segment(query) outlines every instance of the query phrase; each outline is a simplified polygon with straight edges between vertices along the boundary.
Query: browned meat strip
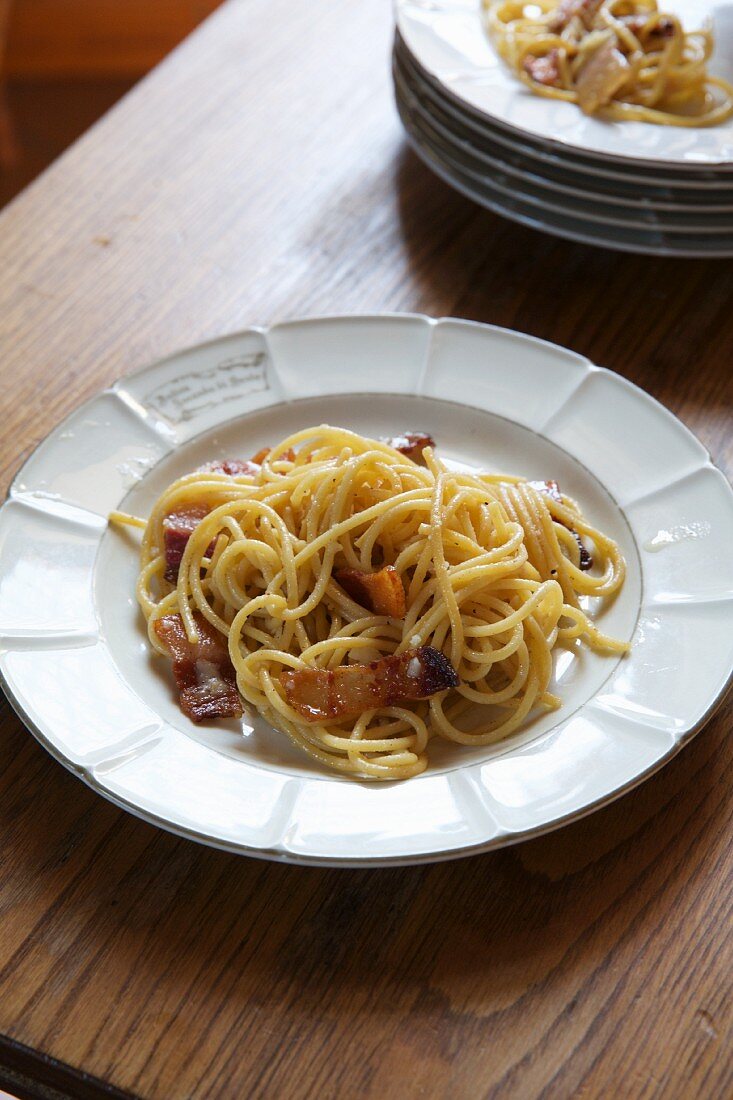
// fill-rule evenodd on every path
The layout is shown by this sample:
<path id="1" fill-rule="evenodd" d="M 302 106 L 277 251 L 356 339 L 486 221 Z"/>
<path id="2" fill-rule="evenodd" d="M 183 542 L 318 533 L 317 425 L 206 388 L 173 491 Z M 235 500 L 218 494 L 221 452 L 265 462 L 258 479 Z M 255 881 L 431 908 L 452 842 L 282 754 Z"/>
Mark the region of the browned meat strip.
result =
<path id="1" fill-rule="evenodd" d="M 650 30 L 643 36 L 648 42 L 657 39 L 666 39 L 674 34 L 674 24 L 670 19 L 662 17 L 653 23 L 653 13 L 647 12 L 620 17 L 622 23 L 639 37 L 648 25 Z"/>
<path id="2" fill-rule="evenodd" d="M 563 502 L 558 483 L 552 479 L 546 481 L 530 481 L 529 484 L 536 490 L 549 496 L 559 503 Z M 578 544 L 580 552 L 579 567 L 582 571 L 587 571 L 592 568 L 593 560 L 591 553 L 585 545 L 577 532 L 569 527 Z"/>
<path id="3" fill-rule="evenodd" d="M 180 614 L 170 615 L 156 620 L 154 627 L 156 634 L 172 655 L 174 676 L 179 690 L 181 710 L 195 722 L 225 717 L 241 717 L 242 705 L 237 689 L 235 671 L 228 654 L 226 642 L 222 635 L 197 612 L 194 616 L 200 640 L 194 644 L 189 641 Z"/>
<path id="4" fill-rule="evenodd" d="M 257 452 L 251 459 L 251 463 L 260 466 L 271 452 L 271 447 L 264 447 Z M 278 456 L 277 461 L 286 460 L 292 462 L 295 460 L 295 453 L 292 448 L 287 448 L 289 449 Z"/>
<path id="5" fill-rule="evenodd" d="M 367 665 L 347 665 L 333 670 L 313 669 L 287 670 L 281 676 L 288 704 L 304 719 L 314 722 L 358 715 L 367 710 L 425 698 L 458 685 L 458 678 L 451 664 L 441 652 L 428 645 L 374 661 Z"/>
<path id="6" fill-rule="evenodd" d="M 623 54 L 615 47 L 615 38 L 606 42 L 593 52 L 580 70 L 576 80 L 578 104 L 585 113 L 592 114 L 601 107 L 609 103 L 615 94 L 625 83 L 631 71 L 629 63 Z"/>
<path id="7" fill-rule="evenodd" d="M 593 564 L 593 557 L 583 542 L 579 534 L 573 530 L 572 532 L 578 544 L 580 553 L 579 564 L 580 571 L 587 571 L 591 569 Z"/>
<path id="8" fill-rule="evenodd" d="M 163 523 L 164 550 L 166 565 L 164 576 L 166 580 L 173 584 L 177 582 L 180 564 L 188 541 L 191 534 L 198 524 L 209 513 L 209 508 L 205 505 L 192 505 L 187 508 L 172 513 L 164 518 Z"/>
<path id="9" fill-rule="evenodd" d="M 553 480 L 540 481 L 534 480 L 529 482 L 530 486 L 539 492 L 547 494 L 559 503 L 561 503 L 561 495 L 557 481 Z"/>
<path id="10" fill-rule="evenodd" d="M 248 475 L 255 478 L 259 472 L 262 464 L 271 452 L 271 448 L 263 447 L 250 460 L 232 459 L 215 460 L 204 465 L 200 470 L 226 474 L 233 477 Z M 295 453 L 291 448 L 278 457 L 290 461 L 295 460 Z"/>
<path id="11" fill-rule="evenodd" d="M 423 451 L 425 447 L 435 448 L 435 442 L 429 434 L 422 432 L 407 432 L 398 436 L 386 438 L 382 441 L 417 463 L 422 463 Z"/>
<path id="12" fill-rule="evenodd" d="M 227 459 L 225 460 L 216 460 L 209 463 L 202 467 L 202 471 L 218 473 L 222 473 L 234 477 L 246 475 L 255 477 L 259 472 L 261 464 L 253 460 Z"/>
<path id="13" fill-rule="evenodd" d="M 582 23 L 586 30 L 591 30 L 594 19 L 601 5 L 602 0 L 561 0 L 552 18 L 548 24 L 549 29 L 557 33 L 565 29 L 572 19 L 577 17 Z"/>
<path id="14" fill-rule="evenodd" d="M 342 569 L 334 573 L 334 578 L 355 601 L 375 614 L 401 618 L 405 616 L 406 604 L 404 587 L 400 576 L 393 566 L 388 565 L 376 572 L 371 573 L 355 569 Z"/>
<path id="15" fill-rule="evenodd" d="M 552 49 L 546 55 L 538 56 L 529 53 L 523 58 L 522 66 L 525 72 L 536 82 L 545 86 L 558 87 L 561 83 L 559 64 L 559 53 L 558 49 Z"/>

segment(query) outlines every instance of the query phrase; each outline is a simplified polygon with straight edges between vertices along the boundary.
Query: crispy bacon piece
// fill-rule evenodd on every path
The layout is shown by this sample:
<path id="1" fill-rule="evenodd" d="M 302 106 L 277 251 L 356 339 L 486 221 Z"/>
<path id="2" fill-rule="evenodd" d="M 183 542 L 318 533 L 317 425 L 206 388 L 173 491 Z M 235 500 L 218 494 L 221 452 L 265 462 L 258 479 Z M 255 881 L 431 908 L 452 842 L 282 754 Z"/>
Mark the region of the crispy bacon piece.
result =
<path id="1" fill-rule="evenodd" d="M 529 53 L 524 57 L 522 65 L 523 69 L 535 82 L 546 86 L 557 87 L 561 84 L 559 65 L 559 50 L 552 49 L 546 55 L 538 56 Z"/>
<path id="2" fill-rule="evenodd" d="M 180 565 L 186 545 L 193 531 L 201 520 L 208 514 L 209 508 L 205 505 L 192 505 L 187 508 L 171 513 L 163 519 L 163 526 L 164 548 L 166 567 L 164 575 L 166 580 L 173 584 L 177 582 Z"/>
<path id="3" fill-rule="evenodd" d="M 558 33 L 565 29 L 572 19 L 577 17 L 582 23 L 586 30 L 591 30 L 596 15 L 603 0 L 561 0 L 547 27 L 553 32 Z"/>
<path id="4" fill-rule="evenodd" d="M 530 481 L 529 484 L 536 490 L 541 493 L 548 495 L 559 503 L 563 501 L 557 481 L 551 480 L 545 481 Z M 583 571 L 588 571 L 593 566 L 593 559 L 591 554 L 583 542 L 579 534 L 571 528 L 568 528 L 574 536 L 578 544 L 580 553 L 579 568 Z"/>
<path id="5" fill-rule="evenodd" d="M 366 710 L 425 698 L 458 685 L 458 677 L 450 663 L 442 653 L 428 645 L 376 660 L 367 665 L 350 665 L 331 670 L 309 668 L 285 671 L 281 676 L 288 704 L 304 719 L 314 722 L 358 715 Z"/>
<path id="6" fill-rule="evenodd" d="M 271 452 L 271 448 L 263 447 L 250 460 L 230 459 L 215 460 L 200 467 L 202 471 L 221 473 L 234 477 L 246 475 L 256 477 L 263 462 Z M 291 462 L 295 460 L 295 452 L 290 448 L 279 457 Z"/>
<path id="7" fill-rule="evenodd" d="M 271 452 L 271 447 L 265 447 L 261 449 L 252 457 L 251 462 L 260 466 Z M 291 462 L 295 462 L 295 453 L 292 448 L 288 448 L 288 450 L 279 455 L 277 461 L 286 460 Z"/>
<path id="8" fill-rule="evenodd" d="M 652 23 L 653 13 L 649 12 L 629 15 L 621 17 L 621 22 L 633 32 L 637 37 L 641 35 L 647 25 L 651 26 L 649 32 L 644 36 L 647 41 L 660 38 L 664 39 L 673 36 L 675 28 L 673 23 L 670 19 L 663 17 Z"/>
<path id="9" fill-rule="evenodd" d="M 204 465 L 201 470 L 205 472 L 221 473 L 234 477 L 246 475 L 255 477 L 259 472 L 260 468 L 260 464 L 254 460 L 226 459 L 227 460 L 215 460 Z"/>
<path id="10" fill-rule="evenodd" d="M 540 481 L 534 480 L 528 482 L 532 487 L 539 492 L 547 494 L 559 503 L 561 503 L 561 495 L 557 481 L 553 480 Z"/>
<path id="11" fill-rule="evenodd" d="M 166 562 L 165 579 L 174 585 L 177 581 L 180 564 L 188 539 L 197 525 L 209 512 L 209 508 L 204 505 L 192 505 L 168 515 L 163 521 L 164 533 L 164 549 Z M 201 472 L 222 473 L 233 477 L 245 475 L 256 476 L 259 471 L 261 462 L 271 449 L 267 448 L 257 453 L 252 460 L 229 459 L 215 460 L 200 467 Z M 208 548 L 208 554 L 213 553 L 214 543 Z"/>
<path id="12" fill-rule="evenodd" d="M 576 531 L 571 529 L 574 536 L 578 544 L 580 553 L 579 564 L 579 569 L 582 571 L 587 571 L 591 569 L 593 564 L 593 557 L 583 542 L 580 536 Z"/>
<path id="13" fill-rule="evenodd" d="M 155 621 L 154 628 L 158 637 L 173 657 L 173 672 L 179 690 L 181 711 L 195 722 L 224 717 L 241 717 L 242 705 L 237 689 L 235 671 L 229 656 L 225 639 L 203 616 L 196 612 L 194 616 L 200 640 L 194 644 L 189 641 L 180 615 L 176 614 L 163 617 Z"/>
<path id="14" fill-rule="evenodd" d="M 351 568 L 342 569 L 335 572 L 334 578 L 354 600 L 375 614 L 399 618 L 403 618 L 406 610 L 405 590 L 399 574 L 393 566 L 388 565 L 373 573 Z"/>
<path id="15" fill-rule="evenodd" d="M 578 104 L 585 113 L 592 114 L 601 107 L 609 103 L 615 94 L 625 83 L 631 70 L 629 63 L 623 54 L 614 46 L 615 38 L 606 42 L 595 50 L 580 70 L 576 80 Z"/>
<path id="16" fill-rule="evenodd" d="M 435 441 L 428 433 L 420 432 L 407 432 L 398 436 L 386 438 L 383 441 L 402 454 L 419 464 L 422 463 L 424 447 L 435 447 Z"/>

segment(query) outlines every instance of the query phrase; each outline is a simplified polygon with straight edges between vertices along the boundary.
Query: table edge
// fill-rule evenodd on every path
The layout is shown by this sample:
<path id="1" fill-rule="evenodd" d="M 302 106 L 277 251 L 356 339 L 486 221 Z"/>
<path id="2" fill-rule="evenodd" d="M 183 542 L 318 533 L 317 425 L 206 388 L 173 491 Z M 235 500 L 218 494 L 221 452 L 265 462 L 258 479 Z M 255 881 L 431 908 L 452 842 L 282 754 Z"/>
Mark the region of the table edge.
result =
<path id="1" fill-rule="evenodd" d="M 51 1056 L 42 1053 L 0 1032 L 0 1089 L 7 1089 L 19 1100 L 136 1100 L 133 1094 L 122 1090 Z"/>

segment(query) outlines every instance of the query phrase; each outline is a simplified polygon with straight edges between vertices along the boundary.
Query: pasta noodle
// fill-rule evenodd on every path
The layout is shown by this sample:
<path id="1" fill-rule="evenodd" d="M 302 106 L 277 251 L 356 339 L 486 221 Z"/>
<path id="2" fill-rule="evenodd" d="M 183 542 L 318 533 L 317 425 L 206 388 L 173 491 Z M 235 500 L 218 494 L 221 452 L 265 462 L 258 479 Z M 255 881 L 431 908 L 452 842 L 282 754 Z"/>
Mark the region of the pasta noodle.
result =
<path id="1" fill-rule="evenodd" d="M 146 522 L 117 512 L 110 518 L 120 523 L 144 524 L 137 595 L 155 651 L 171 655 L 161 625 L 180 615 L 179 649 L 196 645 L 202 631 L 225 640 L 241 697 L 306 752 L 332 770 L 372 779 L 403 779 L 419 774 L 427 765 L 429 739 L 437 735 L 462 745 L 486 745 L 512 734 L 534 711 L 560 706 L 550 689 L 553 647 L 576 641 L 603 652 L 622 654 L 629 646 L 602 634 L 579 605 L 582 597 L 612 597 L 623 584 L 626 564 L 616 543 L 589 524 L 574 501 L 560 493 L 554 483 L 452 471 L 427 446 L 422 465 L 388 444 L 325 425 L 293 433 L 255 463 L 218 463 L 178 479 L 160 497 Z M 412 676 L 413 654 L 437 654 L 439 675 L 447 667 L 457 686 L 420 698 L 388 699 L 355 714 L 305 718 L 296 698 L 300 676 L 320 682 L 312 670 L 342 676 L 345 666 L 363 691 L 387 658 Z M 176 578 L 164 579 L 171 562 L 170 517 L 195 516 L 179 548 Z M 402 602 L 402 617 L 375 612 L 348 593 L 372 592 L 376 598 Z M 398 583 L 381 590 L 367 583 L 387 575 Z M 591 543 L 596 568 L 587 570 Z"/>
<path id="2" fill-rule="evenodd" d="M 482 0 L 488 34 L 500 56 L 535 94 L 575 103 L 588 114 L 598 113 L 609 119 L 642 121 L 673 126 L 713 126 L 733 116 L 733 85 L 708 73 L 706 63 L 713 50 L 713 35 L 709 28 L 686 33 L 677 17 L 659 11 L 655 0 L 505 0 Z"/>

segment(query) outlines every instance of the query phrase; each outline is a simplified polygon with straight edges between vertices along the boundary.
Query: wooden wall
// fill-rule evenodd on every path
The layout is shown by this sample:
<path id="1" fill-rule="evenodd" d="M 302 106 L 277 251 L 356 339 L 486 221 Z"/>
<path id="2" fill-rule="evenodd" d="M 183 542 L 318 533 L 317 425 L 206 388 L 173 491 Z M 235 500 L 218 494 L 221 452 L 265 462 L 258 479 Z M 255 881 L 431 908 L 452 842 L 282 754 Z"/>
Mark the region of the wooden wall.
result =
<path id="1" fill-rule="evenodd" d="M 221 0 L 11 0 L 4 68 L 6 75 L 20 77 L 85 77 L 96 76 L 137 77 L 152 67 L 223 1 Z M 3 4 L 0 0 L 0 25 Z"/>

